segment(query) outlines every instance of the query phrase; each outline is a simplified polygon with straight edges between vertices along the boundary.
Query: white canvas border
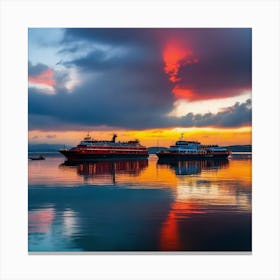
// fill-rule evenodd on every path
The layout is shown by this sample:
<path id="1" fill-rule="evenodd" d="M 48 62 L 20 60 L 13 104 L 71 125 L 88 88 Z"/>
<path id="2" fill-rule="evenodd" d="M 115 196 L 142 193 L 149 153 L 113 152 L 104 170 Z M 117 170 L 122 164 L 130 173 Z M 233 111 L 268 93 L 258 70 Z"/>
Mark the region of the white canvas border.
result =
<path id="1" fill-rule="evenodd" d="M 279 220 L 279 105 L 279 1 L 271 1 L 122 1 L 18 1 L 1 1 L 1 194 L 1 240 L 0 279 L 161 279 L 279 279 Z M 35 255 L 28 255 L 27 242 L 27 27 L 82 27 L 253 27 L 253 207 L 253 255 Z"/>

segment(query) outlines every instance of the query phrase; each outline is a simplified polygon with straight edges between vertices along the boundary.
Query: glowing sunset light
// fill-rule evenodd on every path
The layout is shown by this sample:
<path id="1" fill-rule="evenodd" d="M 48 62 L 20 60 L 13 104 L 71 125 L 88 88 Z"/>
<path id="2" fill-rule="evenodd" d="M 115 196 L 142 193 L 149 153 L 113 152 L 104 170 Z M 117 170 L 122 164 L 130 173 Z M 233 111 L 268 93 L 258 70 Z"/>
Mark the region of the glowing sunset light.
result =
<path id="1" fill-rule="evenodd" d="M 222 29 L 210 28 L 180 28 L 156 29 L 142 28 L 136 29 L 126 28 L 44 29 L 29 28 L 28 39 L 29 45 L 28 76 L 28 124 L 30 144 L 50 143 L 73 146 L 78 144 L 85 136 L 88 131 L 95 140 L 111 139 L 114 132 L 118 134 L 117 141 L 125 141 L 137 139 L 145 146 L 171 146 L 184 132 L 186 140 L 193 140 L 207 144 L 230 145 L 251 143 L 252 102 L 251 97 L 252 67 L 251 50 L 251 29 L 245 28 Z"/>
<path id="2" fill-rule="evenodd" d="M 252 99 L 252 28 L 184 27 L 80 27 L 71 28 L 28 28 L 28 61 L 27 76 L 28 141 L 23 148 L 28 151 L 23 156 L 27 164 L 28 220 L 28 252 L 91 252 L 149 252 L 156 251 L 252 253 L 252 156 L 254 152 L 252 140 L 252 110 L 255 104 Z M 266 133 L 272 133 L 267 126 Z"/>
<path id="3" fill-rule="evenodd" d="M 163 224 L 160 235 L 160 246 L 161 250 L 166 251 L 172 251 L 179 250 L 181 246 L 178 231 L 178 226 L 176 218 L 176 214 L 172 211 L 169 212 L 167 220 L 163 223 Z"/>
<path id="4" fill-rule="evenodd" d="M 249 89 L 240 89 L 240 94 L 236 93 L 238 92 L 226 91 L 224 92 L 222 96 L 219 91 L 208 92 L 207 94 L 202 90 L 194 89 L 192 88 L 188 85 L 176 84 L 172 90 L 172 92 L 178 100 L 186 100 L 191 102 L 195 101 L 216 100 L 228 98 L 231 98 L 242 95 L 242 92 L 250 92 L 250 96 L 252 94 L 251 93 Z"/>
<path id="5" fill-rule="evenodd" d="M 33 84 L 45 85 L 48 86 L 52 87 L 56 85 L 54 78 L 54 70 L 50 68 L 35 76 L 29 76 L 28 81 Z"/>
<path id="6" fill-rule="evenodd" d="M 205 114 L 210 112 L 215 114 L 221 111 L 224 111 L 226 107 L 227 108 L 238 102 L 243 103 L 247 101 L 247 100 L 251 98 L 251 92 L 249 91 L 243 91 L 240 95 L 236 96 L 216 99 L 200 100 L 189 101 L 183 98 L 179 98 L 174 102 L 174 106 L 173 110 L 169 113 L 169 116 L 173 116 L 178 117 L 184 116 L 189 112 L 191 112 L 195 114 Z M 192 91 L 189 96 L 194 93 Z"/>
<path id="7" fill-rule="evenodd" d="M 169 75 L 169 80 L 174 83 L 179 82 L 181 79 L 178 75 L 181 66 L 198 62 L 198 58 L 193 58 L 193 52 L 189 49 L 185 47 L 184 47 L 177 42 L 173 42 L 168 44 L 165 48 L 163 52 L 163 58 L 165 65 L 164 69 L 165 73 Z"/>
<path id="8" fill-rule="evenodd" d="M 196 97 L 194 91 L 190 89 L 186 88 L 183 88 L 177 85 L 173 88 L 172 92 L 176 97 L 178 99 L 183 99 L 191 101 L 191 100 L 195 100 Z"/>
<path id="9" fill-rule="evenodd" d="M 133 139 L 139 139 L 142 144 L 148 146 L 163 146 L 167 147 L 171 145 L 180 138 L 182 132 L 186 140 L 200 141 L 201 143 L 208 144 L 230 145 L 239 144 L 247 144 L 251 143 L 251 134 L 252 130 L 250 126 L 246 127 L 234 128 L 212 128 L 208 127 L 200 128 L 185 128 L 181 127 L 164 129 L 150 129 L 138 131 L 134 130 L 121 131 L 119 130 L 113 130 L 118 136 L 117 141 L 127 141 Z M 37 130 L 29 132 L 29 142 L 34 144 L 39 143 L 47 143 L 73 145 L 77 145 L 86 135 L 88 131 L 42 131 Z M 112 131 L 101 131 L 95 130 L 93 131 L 89 131 L 91 136 L 95 139 L 112 139 Z M 56 135 L 51 138 L 48 135 Z"/>

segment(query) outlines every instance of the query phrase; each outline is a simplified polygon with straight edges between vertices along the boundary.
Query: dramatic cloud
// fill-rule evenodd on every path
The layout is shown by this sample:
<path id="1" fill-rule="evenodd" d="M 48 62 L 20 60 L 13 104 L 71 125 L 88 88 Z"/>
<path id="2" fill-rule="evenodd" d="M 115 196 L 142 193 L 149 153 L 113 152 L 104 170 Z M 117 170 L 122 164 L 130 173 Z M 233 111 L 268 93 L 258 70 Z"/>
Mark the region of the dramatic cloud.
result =
<path id="1" fill-rule="evenodd" d="M 43 94 L 47 94 L 51 93 L 54 94 L 58 92 L 64 91 L 71 92 L 73 85 L 77 82 L 75 77 L 76 73 L 73 68 L 68 68 L 57 66 L 53 69 L 44 64 L 41 63 L 34 65 L 30 62 L 28 64 L 28 71 L 29 75 L 28 80 L 30 88 L 39 88 L 42 90 L 37 93 Z"/>
<path id="2" fill-rule="evenodd" d="M 28 62 L 28 73 L 29 77 L 32 77 L 37 76 L 43 73 L 44 72 L 45 72 L 50 68 L 46 65 L 41 63 L 35 64 L 37 65 L 34 65 L 30 62 Z"/>
<path id="3" fill-rule="evenodd" d="M 179 76 L 181 77 L 180 81 L 174 87 L 173 92 L 177 98 L 184 99 L 191 101 L 224 98 L 239 95 L 241 91 L 251 90 L 251 72 L 252 68 L 251 64 L 251 32 L 247 29 L 212 29 L 208 31 L 204 29 L 200 30 L 192 37 L 192 45 L 199 62 L 194 64 L 184 66 L 180 68 Z"/>
<path id="4" fill-rule="evenodd" d="M 59 126 L 63 128 L 67 124 L 71 124 L 74 126 L 91 126 L 103 125 L 121 127 L 142 127 L 155 125 L 156 127 L 158 119 L 168 113 L 172 107 L 173 101 L 173 97 L 168 88 L 168 83 L 164 77 L 156 77 L 150 79 L 151 74 L 147 69 L 147 72 L 142 74 L 140 69 L 133 72 L 131 68 L 130 74 L 123 71 L 112 71 L 112 75 L 103 74 L 99 74 L 98 79 L 95 79 L 94 74 L 87 79 L 84 83 L 76 87 L 70 95 L 63 91 L 57 91 L 55 95 L 42 95 L 40 89 L 29 88 L 29 111 L 30 117 L 29 122 L 30 128 L 40 128 L 49 126 L 57 128 Z M 128 79 L 125 82 L 120 78 L 124 76 Z M 36 120 L 33 115 L 37 115 Z"/>
<path id="5" fill-rule="evenodd" d="M 209 113 L 201 115 L 202 114 L 197 114 L 189 113 L 185 116 L 180 118 L 174 118 L 172 123 L 183 127 L 187 127 L 191 126 L 196 127 L 205 127 L 209 126 L 214 127 L 230 127 L 251 126 L 251 114 L 252 116 L 251 100 L 249 99 L 244 103 L 236 103 L 234 106 L 226 108 L 225 107 L 223 111 L 216 114 Z"/>
<path id="6" fill-rule="evenodd" d="M 55 86 L 54 71 L 54 70 L 50 68 L 43 64 L 38 64 L 34 66 L 30 63 L 29 62 L 29 66 L 28 70 L 29 74 L 28 81 L 31 83 L 37 85 L 35 84 L 42 85 L 51 87 Z"/>
<path id="7" fill-rule="evenodd" d="M 191 101 L 230 97 L 238 95 L 243 91 L 251 89 L 251 30 L 246 28 L 242 29 L 225 29 L 219 28 L 209 29 L 196 29 L 67 29 L 65 37 L 65 41 L 69 48 L 73 43 L 74 39 L 80 41 L 82 40 L 93 43 L 103 48 L 110 46 L 107 55 L 114 50 L 122 48 L 126 48 L 131 50 L 137 47 L 145 49 L 140 57 L 134 56 L 134 59 L 140 58 L 144 59 L 152 53 L 162 52 L 162 62 L 158 61 L 153 63 L 164 63 L 161 70 L 166 73 L 170 82 L 174 83 L 173 93 L 177 99 L 185 99 Z M 107 66 L 103 64 L 105 56 L 100 55 L 99 51 L 94 51 L 95 57 L 99 57 L 93 66 L 94 56 L 87 60 L 87 65 L 91 63 L 91 67 L 97 67 L 102 65 Z M 82 61 L 77 59 L 76 63 L 80 65 Z"/>
<path id="8" fill-rule="evenodd" d="M 55 40 L 56 51 L 51 61 L 57 61 L 51 65 L 29 62 L 29 81 L 32 85 L 29 89 L 29 129 L 57 130 L 62 129 L 81 129 L 93 126 L 114 127 L 132 129 L 139 129 L 181 126 L 190 127 L 194 126 L 235 127 L 251 124 L 251 109 L 248 103 L 236 104 L 221 111 L 216 114 L 211 113 L 203 115 L 186 112 L 184 117 L 177 118 L 168 115 L 174 108 L 175 101 L 180 99 L 190 102 L 201 100 L 220 99 L 239 95 L 246 90 L 251 91 L 251 29 L 243 29 L 114 29 L 82 28 L 80 29 L 64 29 L 59 31 L 60 44 Z M 54 94 L 49 95 L 41 88 L 35 86 L 40 84 L 53 87 Z M 46 48 L 46 37 L 41 47 Z"/>
<path id="9" fill-rule="evenodd" d="M 177 41 L 173 42 L 169 42 L 165 48 L 164 49 L 163 54 L 163 58 L 165 65 L 164 70 L 169 76 L 169 80 L 174 83 L 179 82 L 182 78 L 178 76 L 180 68 L 187 65 L 188 64 L 197 63 L 198 59 L 197 58 L 193 58 L 193 52 L 189 49 L 183 46 Z"/>
<path id="10" fill-rule="evenodd" d="M 94 126 L 103 126 L 130 129 L 141 129 L 157 127 L 174 127 L 178 126 L 183 127 L 234 127 L 247 126 L 251 125 L 251 100 L 241 104 L 237 103 L 233 106 L 226 108 L 216 114 L 209 113 L 205 114 L 198 114 L 188 113 L 182 117 L 171 117 L 167 114 L 171 107 L 165 99 L 157 100 L 161 92 L 154 92 L 154 99 L 149 96 L 149 105 L 146 99 L 147 94 L 138 92 L 131 94 L 129 99 L 124 92 L 104 91 L 102 95 L 95 94 L 95 89 L 94 84 L 89 83 L 86 87 L 76 89 L 82 93 L 76 93 L 69 95 L 61 93 L 51 96 L 38 94 L 37 90 L 30 90 L 29 109 L 29 123 L 30 129 L 48 129 L 50 126 L 53 130 L 68 129 L 85 129 Z M 108 98 L 111 98 L 112 94 L 117 97 L 115 102 L 107 102 Z M 117 80 L 107 81 L 114 85 Z M 87 98 L 87 102 L 80 102 L 81 99 Z"/>
<path id="11" fill-rule="evenodd" d="M 54 75 L 54 71 L 51 69 L 47 69 L 47 70 L 43 72 L 36 76 L 30 76 L 28 81 L 34 84 L 40 84 L 48 86 L 52 86 L 51 87 L 55 85 Z"/>

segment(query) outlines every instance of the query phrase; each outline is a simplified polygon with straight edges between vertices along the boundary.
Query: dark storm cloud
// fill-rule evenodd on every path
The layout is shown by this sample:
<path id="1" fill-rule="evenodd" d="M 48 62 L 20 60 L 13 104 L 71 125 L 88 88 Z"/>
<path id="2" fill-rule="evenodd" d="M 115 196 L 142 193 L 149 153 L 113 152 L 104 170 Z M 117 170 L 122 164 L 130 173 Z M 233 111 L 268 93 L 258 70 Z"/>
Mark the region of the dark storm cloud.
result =
<path id="1" fill-rule="evenodd" d="M 42 74 L 48 70 L 54 71 L 53 72 L 53 76 L 54 77 L 50 78 L 54 80 L 53 86 L 55 90 L 66 91 L 65 84 L 71 79 L 68 72 L 65 70 L 60 69 L 55 71 L 48 66 L 44 64 L 40 63 L 34 65 L 30 62 L 28 62 L 28 74 L 29 78 L 31 77 L 35 77 L 41 74 Z M 33 83 L 36 83 L 36 80 L 33 79 Z M 45 92 L 41 92 L 39 93 L 43 93 Z M 44 82 L 47 83 L 47 81 Z"/>
<path id="2" fill-rule="evenodd" d="M 129 73 L 131 71 L 138 71 L 142 69 L 146 72 L 151 72 L 153 76 L 158 75 L 158 76 L 162 75 L 163 71 L 162 72 L 163 65 L 161 55 L 159 52 L 151 48 L 143 47 L 142 48 L 138 47 L 132 48 L 127 47 L 119 48 L 107 51 L 103 51 L 100 49 L 95 49 L 87 54 L 74 60 L 70 61 L 66 61 L 64 64 L 67 66 L 72 65 L 80 67 L 84 71 L 107 71 L 109 72 L 113 70 L 120 71 L 125 70 Z M 153 73 L 152 71 L 158 71 Z"/>
<path id="3" fill-rule="evenodd" d="M 149 41 L 155 43 L 155 36 L 158 29 L 152 28 L 69 28 L 65 30 L 64 43 L 72 43 L 76 40 L 96 42 L 112 45 L 121 45 L 125 44 L 134 45 L 139 45 L 141 42 L 145 44 Z"/>
<path id="4" fill-rule="evenodd" d="M 29 114 L 37 115 L 36 120 L 30 117 L 30 127 L 34 129 L 48 126 L 55 127 L 54 120 L 59 127 L 70 122 L 74 126 L 90 126 L 103 125 L 130 128 L 142 128 L 149 126 L 157 125 L 160 117 L 171 111 L 174 97 L 170 92 L 167 79 L 163 75 L 155 75 L 148 69 L 143 72 L 141 67 L 137 68 L 130 67 L 129 71 L 120 69 L 112 70 L 108 72 L 99 73 L 96 78 L 94 74 L 81 84 L 74 89 L 71 94 L 64 91 L 57 90 L 55 95 L 50 95 L 42 94 L 41 90 L 33 88 L 29 88 Z M 47 117 L 52 116 L 45 124 L 43 119 L 38 119 L 38 115 Z"/>
<path id="5" fill-rule="evenodd" d="M 200 62 L 181 68 L 180 76 L 182 79 L 179 84 L 183 87 L 189 88 L 195 91 L 195 100 L 215 98 L 238 95 L 242 91 L 251 89 L 252 58 L 251 53 L 251 29 L 213 29 L 209 30 L 202 30 L 194 35 L 191 41 L 194 47 L 194 51 Z"/>
<path id="6" fill-rule="evenodd" d="M 214 95 L 220 97 L 239 95 L 241 90 L 251 87 L 251 31 L 246 29 L 118 29 L 66 29 L 64 38 L 61 44 L 60 52 L 68 54 L 68 60 L 63 59 L 63 66 L 78 68 L 82 82 L 70 92 L 63 86 L 69 79 L 67 72 L 55 71 L 54 76 L 56 81 L 55 94 L 51 95 L 44 94 L 41 89 L 29 88 L 29 129 L 76 129 L 94 126 L 105 126 L 135 129 L 175 126 L 209 126 L 230 127 L 241 126 L 251 122 L 251 109 L 245 104 L 237 104 L 233 107 L 217 114 L 195 115 L 190 113 L 181 118 L 166 117 L 172 111 L 175 97 L 172 93 L 174 84 L 169 81 L 164 69 L 162 54 L 165 45 L 170 38 L 178 38 L 184 43 L 193 49 L 194 55 L 198 57 L 199 63 L 184 66 L 180 70 L 179 74 L 182 79 L 178 85 L 193 88 L 200 99 L 207 99 Z M 37 73 L 44 65 L 30 65 L 29 73 Z M 84 46 L 91 45 L 91 49 L 79 55 Z"/>
<path id="7" fill-rule="evenodd" d="M 39 64 L 34 65 L 30 62 L 28 62 L 28 75 L 31 76 L 36 76 L 40 74 L 49 69 L 50 68 L 46 65 L 41 63 L 37 63 Z"/>
<path id="8" fill-rule="evenodd" d="M 168 28 L 158 29 L 144 29 L 146 28 L 132 29 L 127 28 L 121 29 L 116 28 L 114 29 L 67 29 L 65 34 L 64 41 L 69 48 L 74 40 L 80 40 L 113 46 L 113 47 L 124 46 L 132 48 L 136 46 L 145 48 L 140 57 L 143 59 L 153 57 L 150 55 L 156 53 L 159 59 L 153 62 L 158 64 L 162 63 L 162 53 L 166 45 L 171 41 L 177 41 L 184 46 L 192 50 L 194 57 L 198 59 L 199 63 L 182 65 L 179 71 L 180 82 L 176 84 L 181 88 L 193 90 L 194 94 L 191 100 L 199 100 L 217 98 L 221 98 L 238 95 L 243 91 L 251 89 L 251 77 L 252 65 L 251 48 L 252 42 L 251 29 L 247 28 L 214 28 L 172 29 Z M 106 58 L 97 50 L 87 56 L 71 62 L 79 66 L 106 67 Z M 140 58 L 134 55 L 134 59 Z"/>
<path id="9" fill-rule="evenodd" d="M 249 98 L 245 103 L 241 103 L 241 104 L 237 102 L 234 106 L 226 108 L 223 111 L 216 114 L 211 113 L 201 114 L 197 114 L 189 113 L 185 116 L 180 118 L 173 118 L 171 121 L 174 125 L 186 127 L 192 126 L 197 127 L 205 127 L 209 126 L 214 127 L 238 127 L 247 125 L 251 125 L 252 118 L 252 114 L 251 101 Z"/>
<path id="10" fill-rule="evenodd" d="M 39 94 L 34 89 L 30 89 L 29 108 L 29 129 L 51 129 L 55 130 L 66 129 L 87 129 L 93 126 L 105 126 L 132 129 L 141 129 L 159 127 L 157 128 L 172 127 L 205 127 L 209 126 L 214 127 L 238 127 L 246 125 L 251 125 L 251 99 L 244 103 L 236 103 L 234 106 L 226 108 L 223 111 L 216 114 L 209 113 L 205 114 L 197 114 L 189 113 L 182 117 L 169 117 L 167 114 L 170 109 L 167 103 L 162 102 L 162 106 L 157 107 L 158 101 L 155 96 L 154 105 L 151 98 L 148 106 L 144 94 L 142 99 L 140 93 L 136 99 L 132 93 L 131 99 L 127 99 L 126 95 L 119 92 L 115 102 L 107 102 L 107 92 L 102 96 L 93 94 L 87 94 L 88 102 L 80 102 L 78 96 L 74 94 L 70 95 L 62 93 L 58 95 L 45 95 Z M 79 98 L 83 98 L 82 94 Z"/>
<path id="11" fill-rule="evenodd" d="M 38 126 L 44 127 L 48 125 L 38 115 L 55 118 L 59 127 L 63 124 L 72 123 L 73 126 L 95 126 L 102 125 L 129 128 L 145 128 L 145 126 L 151 127 L 159 124 L 159 120 L 172 109 L 174 98 L 171 92 L 172 87 L 166 78 L 165 74 L 162 70 L 163 66 L 160 53 L 151 51 L 147 52 L 146 47 L 124 45 L 119 49 L 106 50 L 95 48 L 87 54 L 74 60 L 64 63 L 79 68 L 79 72 L 83 78 L 83 82 L 73 90 L 70 95 L 56 88 L 56 95 L 43 95 L 34 88 L 29 89 L 29 113 L 33 115 L 30 119 L 30 127 L 34 128 Z"/>

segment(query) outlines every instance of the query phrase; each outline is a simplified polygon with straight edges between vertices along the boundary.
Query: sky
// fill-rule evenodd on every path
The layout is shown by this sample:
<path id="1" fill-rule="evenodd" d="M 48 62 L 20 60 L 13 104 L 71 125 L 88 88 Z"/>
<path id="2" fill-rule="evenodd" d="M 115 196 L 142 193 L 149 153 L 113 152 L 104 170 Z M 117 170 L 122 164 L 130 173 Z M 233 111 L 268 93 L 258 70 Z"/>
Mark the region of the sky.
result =
<path id="1" fill-rule="evenodd" d="M 28 111 L 29 143 L 59 143 L 75 145 L 89 132 L 94 139 L 110 139 L 114 133 L 118 133 L 118 140 L 139 139 L 142 144 L 149 146 L 169 146 L 184 133 L 185 140 L 193 140 L 208 144 L 230 145 L 251 143 L 252 109 L 251 99 L 252 79 L 252 36 L 250 28 L 62 28 L 30 28 L 28 32 Z"/>

